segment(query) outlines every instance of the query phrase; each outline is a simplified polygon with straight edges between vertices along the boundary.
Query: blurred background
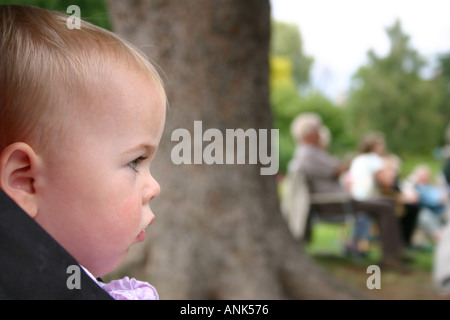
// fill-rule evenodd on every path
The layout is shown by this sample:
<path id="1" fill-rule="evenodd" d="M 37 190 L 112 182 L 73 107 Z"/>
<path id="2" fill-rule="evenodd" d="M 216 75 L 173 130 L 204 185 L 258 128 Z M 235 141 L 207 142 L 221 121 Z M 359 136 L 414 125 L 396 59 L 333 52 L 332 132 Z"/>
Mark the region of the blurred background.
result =
<path id="1" fill-rule="evenodd" d="M 450 5 L 445 1 L 338 1 L 300 1 L 272 0 L 272 16 L 274 23 L 272 27 L 271 68 L 272 93 L 271 104 L 276 116 L 276 124 L 282 132 L 281 153 L 282 163 L 286 164 L 291 155 L 293 146 L 286 128 L 293 115 L 305 110 L 315 110 L 322 115 L 332 132 L 333 140 L 331 147 L 334 152 L 342 154 L 354 149 L 361 134 L 371 129 L 385 132 L 389 149 L 404 160 L 403 174 L 407 174 L 417 162 L 426 162 L 436 169 L 441 167 L 440 149 L 445 143 L 445 129 L 449 121 L 450 110 L 448 106 L 450 43 L 450 25 L 444 15 Z"/>

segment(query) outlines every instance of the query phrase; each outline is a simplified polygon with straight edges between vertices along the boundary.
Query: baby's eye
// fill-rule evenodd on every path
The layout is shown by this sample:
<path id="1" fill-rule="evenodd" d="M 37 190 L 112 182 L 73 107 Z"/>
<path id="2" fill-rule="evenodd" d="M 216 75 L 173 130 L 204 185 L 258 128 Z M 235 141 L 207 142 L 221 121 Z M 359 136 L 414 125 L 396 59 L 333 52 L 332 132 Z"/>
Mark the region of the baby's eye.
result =
<path id="1" fill-rule="evenodd" d="M 137 167 L 141 161 L 145 160 L 147 158 L 141 157 L 140 157 L 128 163 L 128 166 L 132 168 L 133 170 L 137 171 Z"/>

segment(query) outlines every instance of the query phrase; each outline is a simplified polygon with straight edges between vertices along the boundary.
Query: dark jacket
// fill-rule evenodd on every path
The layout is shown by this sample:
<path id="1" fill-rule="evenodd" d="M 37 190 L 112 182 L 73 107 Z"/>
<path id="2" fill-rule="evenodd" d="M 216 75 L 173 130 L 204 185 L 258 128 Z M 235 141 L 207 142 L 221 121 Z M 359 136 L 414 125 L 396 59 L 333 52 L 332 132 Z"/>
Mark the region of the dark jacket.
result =
<path id="1" fill-rule="evenodd" d="M 74 288 L 69 290 L 68 280 L 74 273 L 67 269 L 73 265 L 77 270 L 79 266 L 76 260 L 10 198 L 0 189 L 0 299 L 42 299 L 49 300 L 60 299 L 64 300 L 73 299 L 113 299 L 102 289 L 79 267 L 80 289 Z"/>

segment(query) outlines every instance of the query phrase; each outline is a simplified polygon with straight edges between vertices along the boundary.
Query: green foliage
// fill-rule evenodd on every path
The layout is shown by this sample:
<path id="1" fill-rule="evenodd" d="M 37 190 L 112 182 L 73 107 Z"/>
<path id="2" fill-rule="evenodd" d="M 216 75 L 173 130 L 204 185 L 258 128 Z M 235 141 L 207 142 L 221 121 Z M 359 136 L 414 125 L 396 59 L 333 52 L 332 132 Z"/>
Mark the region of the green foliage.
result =
<path id="1" fill-rule="evenodd" d="M 309 85 L 309 80 L 310 69 L 313 62 L 313 58 L 304 54 L 303 49 L 303 43 L 300 32 L 297 25 L 283 22 L 272 21 L 271 30 L 271 46 L 270 51 L 273 56 L 285 57 L 289 59 L 292 65 L 292 74 L 294 83 L 299 86 Z"/>
<path id="2" fill-rule="evenodd" d="M 274 127 L 279 129 L 279 157 L 280 171 L 286 173 L 287 165 L 293 154 L 295 148 L 295 144 L 291 137 L 290 130 L 290 125 L 293 119 L 298 112 L 298 106 L 300 102 L 300 98 L 296 89 L 292 81 L 279 81 L 273 80 L 271 87 L 271 98 L 270 103 L 274 117 Z"/>
<path id="3" fill-rule="evenodd" d="M 271 68 L 271 105 L 275 121 L 275 127 L 280 129 L 280 169 L 284 172 L 294 150 L 295 146 L 290 134 L 290 125 L 295 116 L 303 112 L 313 111 L 321 115 L 332 134 L 330 152 L 343 156 L 356 150 L 358 140 L 365 132 L 373 130 L 381 131 L 385 133 L 388 146 L 391 151 L 401 156 L 404 162 L 403 174 L 406 175 L 418 161 L 429 164 L 438 172 L 439 166 L 433 158 L 433 149 L 444 144 L 444 130 L 450 119 L 450 53 L 440 57 L 441 70 L 434 79 L 423 79 L 422 72 L 426 62 L 415 49 L 410 46 L 410 37 L 404 33 L 400 22 L 396 21 L 386 32 L 390 42 L 390 51 L 384 56 L 379 56 L 372 51 L 368 51 L 368 63 L 360 67 L 354 76 L 346 105 L 339 107 L 318 91 L 299 91 L 298 81 L 299 77 L 298 68 L 291 52 L 296 52 L 297 62 L 307 69 L 307 76 L 303 76 L 303 84 L 309 81 L 309 72 L 312 60 L 297 58 L 304 57 L 300 35 L 296 27 L 288 24 L 274 23 L 272 27 Z"/>
<path id="4" fill-rule="evenodd" d="M 442 99 L 440 93 L 433 82 L 422 78 L 420 74 L 425 63 L 416 50 L 409 46 L 409 37 L 403 33 L 400 22 L 397 21 L 393 26 L 386 30 L 391 44 L 390 52 L 384 57 L 379 57 L 371 50 L 368 54 L 369 61 L 368 65 L 361 67 L 354 76 L 349 101 L 349 118 L 353 124 L 353 134 L 358 136 L 369 130 L 377 130 L 385 133 L 389 148 L 394 152 L 400 154 L 407 154 L 430 153 L 440 143 L 445 121 L 439 114 L 439 106 Z"/>
<path id="5" fill-rule="evenodd" d="M 450 121 L 450 53 L 442 54 L 439 58 L 440 69 L 438 74 L 433 83 L 440 94 L 440 100 L 438 106 L 438 115 L 443 121 L 442 125 L 447 126 Z M 438 145 L 443 145 L 450 142 L 450 141 L 446 141 L 444 133 L 441 137 L 441 143 Z M 441 130 L 444 132 L 445 128 Z"/>
<path id="6" fill-rule="evenodd" d="M 290 127 L 293 120 L 300 113 L 313 111 L 319 114 L 330 130 L 332 137 L 330 152 L 341 153 L 354 145 L 354 139 L 348 133 L 345 114 L 345 110 L 338 107 L 320 92 L 310 90 L 301 94 L 298 88 L 301 81 L 304 88 L 309 82 L 309 75 L 312 59 L 305 56 L 302 52 L 300 34 L 296 26 L 276 22 L 271 26 L 274 28 L 272 41 L 270 65 L 271 95 L 270 103 L 274 117 L 274 127 L 279 129 L 280 149 L 280 172 L 286 172 L 288 162 L 291 160 L 296 145 L 291 136 Z"/>
<path id="7" fill-rule="evenodd" d="M 66 10 L 71 5 L 76 5 L 80 7 L 81 15 L 82 19 L 90 22 L 106 29 L 111 30 L 111 26 L 110 22 L 107 8 L 106 4 L 104 0 L 94 0 L 96 1 L 88 0 L 0 0 L 0 4 L 15 4 L 30 5 L 63 12 L 68 14 L 72 14 L 71 12 L 67 13 Z"/>
<path id="8" fill-rule="evenodd" d="M 272 84 L 271 91 L 271 105 L 274 116 L 274 127 L 279 129 L 280 137 L 280 170 L 286 173 L 287 165 L 291 158 L 295 149 L 295 143 L 292 138 L 290 132 L 290 126 L 294 118 L 298 115 L 305 112 L 315 112 L 319 114 L 331 132 L 332 139 L 330 147 L 331 152 L 339 154 L 343 154 L 355 144 L 354 138 L 349 135 L 346 130 L 345 115 L 345 110 L 338 107 L 320 92 L 313 92 L 300 96 L 293 83 L 282 83 Z"/>

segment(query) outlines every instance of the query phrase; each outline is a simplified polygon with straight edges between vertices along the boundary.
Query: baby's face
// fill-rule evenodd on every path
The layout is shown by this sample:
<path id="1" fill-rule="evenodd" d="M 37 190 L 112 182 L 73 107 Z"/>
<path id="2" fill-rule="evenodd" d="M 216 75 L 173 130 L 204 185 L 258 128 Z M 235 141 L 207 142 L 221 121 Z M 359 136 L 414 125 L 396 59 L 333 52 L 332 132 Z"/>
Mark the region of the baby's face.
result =
<path id="1" fill-rule="evenodd" d="M 419 183 L 426 184 L 430 183 L 431 179 L 431 174 L 429 170 L 423 168 L 417 172 L 417 180 Z"/>
<path id="2" fill-rule="evenodd" d="M 112 71 L 112 76 L 96 87 L 92 88 L 95 98 L 90 107 L 91 112 L 81 120 L 74 118 L 70 126 L 68 139 L 56 150 L 50 151 L 42 156 L 45 170 L 39 187 L 43 195 L 40 202 L 36 221 L 45 229 L 81 264 L 97 277 L 101 276 L 111 271 L 123 260 L 129 247 L 134 243 L 143 241 L 145 237 L 144 229 L 155 219 L 148 202 L 160 193 L 160 186 L 150 173 L 150 167 L 162 135 L 165 119 L 165 104 L 157 87 L 146 78 L 130 70 L 118 69 Z"/>

